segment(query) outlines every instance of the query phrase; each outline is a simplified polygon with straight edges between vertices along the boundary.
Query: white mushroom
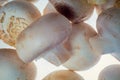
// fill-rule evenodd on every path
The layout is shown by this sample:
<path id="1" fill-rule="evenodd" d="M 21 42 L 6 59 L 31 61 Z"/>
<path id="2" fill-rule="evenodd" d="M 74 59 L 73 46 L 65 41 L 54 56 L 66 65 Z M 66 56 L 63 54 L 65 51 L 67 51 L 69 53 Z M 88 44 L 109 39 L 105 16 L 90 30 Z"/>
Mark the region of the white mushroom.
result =
<path id="1" fill-rule="evenodd" d="M 56 10 L 66 17 L 74 23 L 77 23 L 85 20 L 89 18 L 93 12 L 94 7 L 91 3 L 90 5 L 87 0 L 49 0 L 53 5 L 56 9 Z"/>
<path id="2" fill-rule="evenodd" d="M 108 9 L 102 12 L 99 16 L 97 22 L 97 27 L 99 36 L 95 38 L 91 39 L 90 44 L 91 42 L 91 44 L 94 48 L 95 49 L 99 48 L 100 50 L 100 52 L 105 53 L 110 53 L 119 60 L 120 60 L 120 8 L 113 8 L 115 7 Z"/>
<path id="3" fill-rule="evenodd" d="M 96 51 L 94 51 L 94 50 L 90 44 L 89 40 L 95 36 L 97 35 L 97 34 L 94 29 L 92 29 L 90 25 L 87 24 L 82 22 L 82 23 L 77 24 L 73 24 L 73 30 L 71 35 L 68 40 L 67 42 L 66 40 L 65 46 L 67 46 L 67 48 L 73 55 L 68 61 L 63 64 L 63 66 L 64 66 L 71 70 L 85 70 L 90 68 L 97 63 L 100 57 L 100 53 Z"/>
<path id="4" fill-rule="evenodd" d="M 0 39 L 1 39 L 6 43 L 12 46 L 15 46 L 17 36 L 19 35 L 22 30 L 23 30 L 28 26 L 34 21 L 38 18 L 40 17 L 40 13 L 38 9 L 32 4 L 25 1 L 12 1 L 8 3 L 1 8 L 0 9 Z"/>
<path id="5" fill-rule="evenodd" d="M 70 53 L 69 53 L 64 49 L 65 48 L 59 45 L 62 44 L 66 38 L 70 35 L 71 31 L 71 25 L 69 21 L 70 20 L 68 20 L 63 16 L 57 13 L 51 13 L 43 16 L 39 19 L 33 23 L 20 34 L 17 40 L 16 46 L 18 54 L 21 59 L 22 60 L 27 63 L 28 62 L 30 62 L 35 59 L 39 57 L 45 56 L 48 52 L 48 54 L 53 54 L 50 52 L 53 52 L 58 53 L 55 55 L 62 55 L 62 56 L 66 55 L 70 55 Z M 60 61 L 64 60 L 64 59 L 60 59 L 62 58 L 61 56 L 57 56 Z M 66 56 L 65 59 L 68 59 L 69 58 L 66 58 L 70 56 Z M 63 61 L 65 62 L 67 60 Z M 55 63 L 59 64 L 57 62 Z M 56 61 L 58 60 L 54 60 Z M 65 51 L 62 51 L 63 50 Z"/>
<path id="6" fill-rule="evenodd" d="M 98 80 L 120 80 L 120 65 L 118 64 L 113 64 L 115 65 L 111 65 L 102 70 L 100 73 Z"/>
<path id="7" fill-rule="evenodd" d="M 34 63 L 33 62 L 28 64 L 23 63 L 19 58 L 17 55 L 15 50 L 11 49 L 0 49 L 0 80 L 35 80 L 36 74 L 36 67 Z"/>
<path id="8" fill-rule="evenodd" d="M 48 75 L 43 79 L 41 80 L 84 80 L 80 75 L 72 71 L 66 70 L 58 70 L 60 71 L 55 71 L 51 73 Z"/>
<path id="9" fill-rule="evenodd" d="M 49 1 L 43 11 L 43 13 L 44 15 L 49 13 L 56 12 L 57 12 L 53 5 L 52 5 Z"/>

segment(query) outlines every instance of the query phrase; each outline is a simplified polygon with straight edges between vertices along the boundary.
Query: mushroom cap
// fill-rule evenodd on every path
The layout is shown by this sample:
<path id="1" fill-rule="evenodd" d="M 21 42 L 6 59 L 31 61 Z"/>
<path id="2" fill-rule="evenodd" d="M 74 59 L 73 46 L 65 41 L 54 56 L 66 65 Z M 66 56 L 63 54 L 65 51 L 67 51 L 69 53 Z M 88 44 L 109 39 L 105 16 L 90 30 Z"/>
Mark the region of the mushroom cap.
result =
<path id="1" fill-rule="evenodd" d="M 0 49 L 0 73 L 1 77 L 0 75 L 0 80 L 35 80 L 36 74 L 36 67 L 34 63 L 33 62 L 28 64 L 23 63 L 19 58 L 17 55 L 15 50 L 11 49 Z"/>
<path id="2" fill-rule="evenodd" d="M 34 21 L 41 16 L 41 15 L 38 9 L 32 4 L 25 1 L 13 1 L 9 2 L 6 4 L 1 8 L 0 9 L 0 24 L 1 22 L 0 29 L 0 39 L 1 39 L 6 43 L 10 45 L 15 47 L 16 39 L 21 32 L 22 31 Z"/>
<path id="3" fill-rule="evenodd" d="M 87 0 L 49 0 L 53 5 L 57 11 L 63 15 L 67 18 L 74 23 L 82 22 L 83 21 L 89 18 L 92 14 L 94 9 L 94 5 L 90 4 L 89 4 Z"/>
<path id="4" fill-rule="evenodd" d="M 115 65 L 111 65 L 105 68 L 100 72 L 98 80 L 120 80 L 120 65 L 118 64 L 113 64 Z"/>
<path id="5" fill-rule="evenodd" d="M 107 51 L 107 53 L 112 53 L 113 55 L 114 56 L 120 60 L 120 53 L 119 55 L 120 51 L 120 19 L 119 21 L 120 17 L 120 8 L 118 8 L 112 7 L 114 8 L 110 8 L 104 11 L 98 16 L 97 23 L 97 27 L 99 36 L 105 39 L 111 43 L 107 44 L 109 43 L 105 43 Z M 105 49 L 103 46 L 104 50 L 106 50 Z M 102 52 L 105 53 L 104 51 Z"/>
<path id="6" fill-rule="evenodd" d="M 100 55 L 102 55 L 98 52 L 94 50 L 89 41 L 92 38 L 97 35 L 97 34 L 94 29 L 92 29 L 90 25 L 87 24 L 82 22 L 82 23 L 77 24 L 73 24 L 73 29 L 71 34 L 69 38 L 68 37 L 68 41 L 66 41 L 65 45 L 68 50 L 74 55 L 72 56 L 71 57 L 71 58 L 62 65 L 64 66 L 71 70 L 84 70 L 88 69 L 97 63 L 100 58 Z"/>
<path id="7" fill-rule="evenodd" d="M 16 45 L 16 47 L 19 57 L 25 62 L 29 62 L 40 56 L 41 57 L 46 52 L 52 49 L 60 44 L 70 35 L 71 31 L 71 27 L 72 27 L 69 21 L 70 20 L 68 20 L 63 16 L 57 13 L 50 13 L 48 14 L 43 16 L 39 19 L 37 20 L 28 27 L 23 31 L 22 32 L 18 37 Z"/>
<path id="8" fill-rule="evenodd" d="M 58 70 L 60 71 L 55 71 L 46 76 L 43 80 L 84 80 L 80 75 L 72 71 L 66 70 Z"/>

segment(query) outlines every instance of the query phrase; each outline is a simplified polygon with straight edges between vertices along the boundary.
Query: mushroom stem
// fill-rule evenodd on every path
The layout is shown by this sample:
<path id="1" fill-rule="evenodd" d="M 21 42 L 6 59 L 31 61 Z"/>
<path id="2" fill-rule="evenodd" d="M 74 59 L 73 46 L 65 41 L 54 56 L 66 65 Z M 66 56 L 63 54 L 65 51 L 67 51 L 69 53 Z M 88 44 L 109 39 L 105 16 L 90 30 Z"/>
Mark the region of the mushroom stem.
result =
<path id="1" fill-rule="evenodd" d="M 72 54 L 61 45 L 60 45 L 56 47 L 50 51 L 48 51 L 44 54 L 47 54 L 42 57 L 47 60 L 49 62 L 57 66 L 61 65 L 62 64 L 68 60 L 71 56 Z"/>

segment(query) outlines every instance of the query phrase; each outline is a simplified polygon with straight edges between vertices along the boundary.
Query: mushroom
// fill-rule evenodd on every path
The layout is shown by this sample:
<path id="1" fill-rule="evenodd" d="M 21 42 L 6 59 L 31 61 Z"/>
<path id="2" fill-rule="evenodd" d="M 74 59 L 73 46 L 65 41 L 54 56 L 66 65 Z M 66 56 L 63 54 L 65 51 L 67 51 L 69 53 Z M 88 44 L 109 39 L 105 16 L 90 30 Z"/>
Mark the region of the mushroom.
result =
<path id="1" fill-rule="evenodd" d="M 51 73 L 48 75 L 43 79 L 41 80 L 84 80 L 80 75 L 72 71 L 66 70 L 58 70 L 60 71 L 55 71 Z"/>
<path id="2" fill-rule="evenodd" d="M 90 5 L 87 0 L 49 0 L 53 6 L 54 6 L 56 10 L 67 18 L 74 23 L 82 22 L 83 21 L 87 19 L 92 15 L 94 7 L 91 3 Z"/>
<path id="3" fill-rule="evenodd" d="M 96 5 L 96 9 L 98 14 L 99 14 L 103 11 L 110 8 L 114 7 L 118 7 L 119 4 L 120 6 L 119 0 L 89 0 L 89 2 Z"/>
<path id="4" fill-rule="evenodd" d="M 57 12 L 53 5 L 52 5 L 49 1 L 43 11 L 43 13 L 44 15 L 49 13 L 56 12 Z"/>
<path id="5" fill-rule="evenodd" d="M 56 64 L 55 65 L 58 65 L 59 62 L 61 62 L 62 63 L 65 62 L 69 58 L 71 54 L 64 47 L 61 46 L 62 43 L 67 39 L 67 37 L 70 35 L 71 32 L 71 24 L 70 24 L 69 20 L 64 17 L 65 17 L 57 13 L 50 13 L 43 16 L 42 17 L 33 23 L 23 31 L 21 32 L 21 34 L 18 36 L 17 43 L 16 43 L 16 49 L 17 49 L 18 54 L 21 60 L 24 61 L 25 63 L 30 62 L 38 58 L 38 57 L 40 58 L 46 56 L 46 54 L 49 54 L 47 55 L 47 59 L 49 59 L 49 57 L 52 59 L 54 59 L 55 61 L 58 61 L 59 60 L 59 62 L 56 62 Z M 52 53 L 57 53 L 55 54 L 58 60 L 55 60 L 56 58 L 50 56 L 52 56 Z M 65 59 L 63 59 L 64 57 Z M 48 56 L 49 55 L 49 57 Z M 54 56 L 54 55 L 53 55 Z M 63 61 L 64 60 L 64 61 Z"/>
<path id="6" fill-rule="evenodd" d="M 15 50 L 13 49 L 0 49 L 0 80 L 35 80 L 36 74 L 36 67 L 34 63 L 33 62 L 31 63 L 26 64 L 21 61 L 17 55 Z"/>
<path id="7" fill-rule="evenodd" d="M 21 32 L 23 30 L 28 26 L 34 21 L 40 17 L 41 15 L 38 9 L 32 4 L 25 1 L 12 1 L 10 2 L 9 2 L 6 4 L 1 8 L 0 9 L 0 39 L 1 39 L 6 43 L 10 45 L 15 47 L 16 41 L 16 39 Z"/>
<path id="8" fill-rule="evenodd" d="M 70 36 L 67 41 L 66 40 L 65 46 L 67 46 L 67 50 L 68 50 L 73 54 L 70 59 L 66 61 L 63 65 L 64 66 L 71 70 L 85 70 L 90 68 L 97 63 L 100 58 L 101 53 L 100 53 L 96 51 L 92 48 L 90 43 L 89 40 L 95 36 L 97 35 L 97 34 L 93 28 L 91 28 L 91 26 L 83 22 L 82 22 L 78 24 L 75 24 L 71 25 L 73 26 L 73 30 Z"/>
<path id="9" fill-rule="evenodd" d="M 113 64 L 115 65 L 111 65 L 105 68 L 100 72 L 98 80 L 120 80 L 120 65 L 118 64 Z"/>
<path id="10" fill-rule="evenodd" d="M 110 8 L 104 11 L 98 16 L 97 23 L 97 28 L 99 36 L 95 38 L 92 38 L 90 41 L 91 44 L 94 48 L 95 49 L 99 48 L 101 50 L 98 50 L 104 54 L 109 53 L 111 54 L 119 60 L 120 60 L 120 8 L 118 8 L 112 7 L 114 8 Z"/>

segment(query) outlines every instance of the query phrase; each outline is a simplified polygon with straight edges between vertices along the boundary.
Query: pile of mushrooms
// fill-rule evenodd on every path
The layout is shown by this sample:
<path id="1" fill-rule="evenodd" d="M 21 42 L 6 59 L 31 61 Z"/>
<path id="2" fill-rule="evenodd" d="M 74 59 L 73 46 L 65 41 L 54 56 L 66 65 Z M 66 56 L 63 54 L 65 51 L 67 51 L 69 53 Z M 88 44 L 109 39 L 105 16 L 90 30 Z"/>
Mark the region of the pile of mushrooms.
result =
<path id="1" fill-rule="evenodd" d="M 43 58 L 54 65 L 59 66 L 61 65 L 67 68 L 69 70 L 63 71 L 65 70 L 61 71 L 54 72 L 44 78 L 43 80 L 57 80 L 55 79 L 64 80 L 83 80 L 83 78 L 76 74 L 74 71 L 78 71 L 87 70 L 97 64 L 97 63 L 100 59 L 102 55 L 109 53 L 119 60 L 120 60 L 120 24 L 120 9 L 119 5 L 118 0 L 49 0 L 48 4 L 46 6 L 43 11 L 43 16 L 38 9 L 33 3 L 39 1 L 37 0 L 14 0 L 10 1 L 7 1 L 5 4 L 0 1 L 0 5 L 2 6 L 0 9 L 0 39 L 2 40 L 9 45 L 14 47 L 15 49 L 16 50 L 8 49 L 0 49 L 0 64 L 3 66 L 0 66 L 0 72 L 5 69 L 5 73 L 3 75 L 5 76 L 0 77 L 0 80 L 8 80 L 7 75 L 4 75 L 5 74 L 11 75 L 12 76 L 11 80 L 35 80 L 36 73 L 35 66 L 33 61 L 38 59 Z M 88 24 L 84 22 L 89 19 L 91 16 L 95 7 L 98 11 L 98 14 L 97 25 L 96 25 L 98 32 L 97 32 Z M 104 80 L 103 78 L 101 79 L 98 80 Z M 112 80 L 117 80 L 115 79 L 111 79 Z M 109 80 L 109 79 L 105 79 L 105 80 Z"/>

